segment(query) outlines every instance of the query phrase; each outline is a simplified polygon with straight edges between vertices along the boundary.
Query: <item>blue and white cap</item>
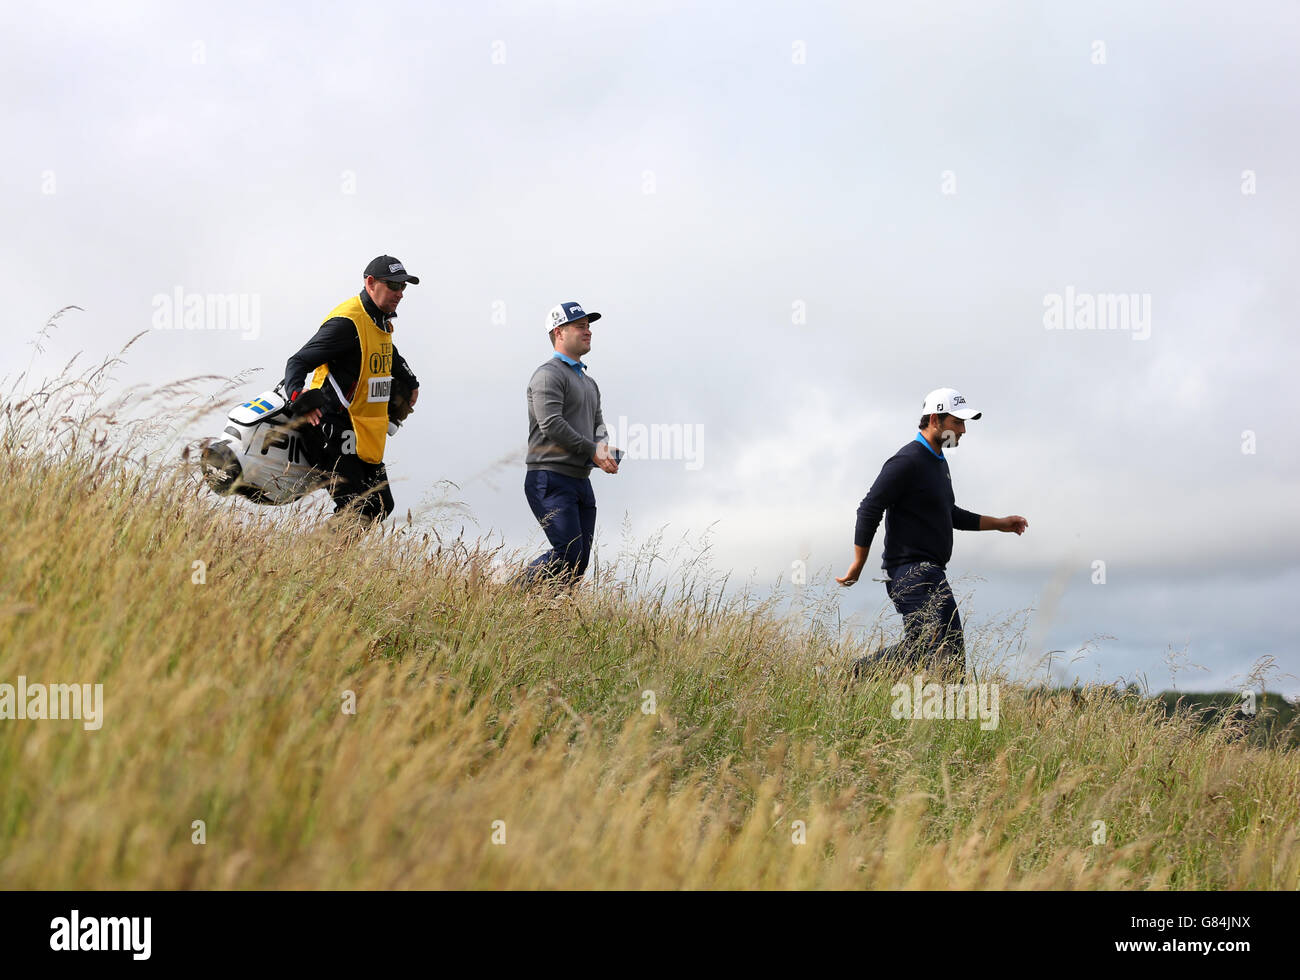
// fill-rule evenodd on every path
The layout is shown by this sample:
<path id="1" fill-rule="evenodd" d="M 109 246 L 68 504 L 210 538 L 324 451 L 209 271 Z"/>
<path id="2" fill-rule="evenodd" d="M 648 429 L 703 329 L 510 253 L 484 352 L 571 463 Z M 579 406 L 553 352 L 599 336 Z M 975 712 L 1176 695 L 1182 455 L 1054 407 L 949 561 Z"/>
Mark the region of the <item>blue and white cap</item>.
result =
<path id="1" fill-rule="evenodd" d="M 550 312 L 547 319 L 547 332 L 586 317 L 590 322 L 594 322 L 602 317 L 599 312 L 585 313 L 580 304 L 576 302 L 563 302 L 554 307 Z"/>
<path id="2" fill-rule="evenodd" d="M 980 418 L 983 413 L 973 409 L 959 391 L 953 388 L 940 388 L 932 391 L 926 395 L 923 407 L 923 413 L 927 415 L 931 414 L 942 413 L 953 415 L 962 420 L 975 420 Z"/>

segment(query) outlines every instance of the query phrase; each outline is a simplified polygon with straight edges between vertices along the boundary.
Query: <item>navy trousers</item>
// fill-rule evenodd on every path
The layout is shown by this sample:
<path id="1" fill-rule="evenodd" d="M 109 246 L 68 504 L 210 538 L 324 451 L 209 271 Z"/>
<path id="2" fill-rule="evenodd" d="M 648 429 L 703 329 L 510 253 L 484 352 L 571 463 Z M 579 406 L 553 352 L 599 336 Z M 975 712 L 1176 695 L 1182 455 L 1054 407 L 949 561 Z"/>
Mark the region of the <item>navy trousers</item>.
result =
<path id="1" fill-rule="evenodd" d="M 527 580 L 543 575 L 562 580 L 576 580 L 582 577 L 588 565 L 595 531 L 596 503 L 590 478 L 578 479 L 548 470 L 531 470 L 526 473 L 524 488 L 529 505 L 547 536 L 551 549 L 532 561 L 524 572 Z"/>
<path id="2" fill-rule="evenodd" d="M 904 618 L 905 635 L 902 642 L 885 647 L 869 660 L 878 663 L 884 661 L 913 668 L 954 669 L 961 673 L 965 673 L 964 636 L 957 606 L 943 567 L 930 562 L 920 562 L 899 566 L 893 569 L 886 584 L 887 592 L 896 609 Z"/>

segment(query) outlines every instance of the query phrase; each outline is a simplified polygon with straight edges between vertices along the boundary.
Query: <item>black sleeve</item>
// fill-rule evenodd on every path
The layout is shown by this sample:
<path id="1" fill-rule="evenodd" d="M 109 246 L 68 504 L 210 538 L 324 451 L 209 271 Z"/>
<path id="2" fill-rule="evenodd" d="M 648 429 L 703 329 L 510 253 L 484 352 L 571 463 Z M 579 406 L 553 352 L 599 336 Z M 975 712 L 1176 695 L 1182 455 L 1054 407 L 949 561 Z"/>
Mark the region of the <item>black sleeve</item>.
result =
<path id="1" fill-rule="evenodd" d="M 954 504 L 952 515 L 952 524 L 954 529 L 972 531 L 979 531 L 980 515 L 974 513 L 966 510 Z"/>
<path id="2" fill-rule="evenodd" d="M 418 379 L 413 374 L 404 358 L 399 353 L 394 343 L 393 348 L 393 372 L 394 376 L 405 383 L 407 387 L 413 390 L 419 387 Z"/>
<path id="3" fill-rule="evenodd" d="M 869 548 L 884 512 L 900 498 L 907 484 L 910 471 L 910 461 L 907 456 L 897 455 L 887 460 L 877 478 L 858 508 L 854 542 L 855 546 Z"/>
<path id="4" fill-rule="evenodd" d="M 316 333 L 297 353 L 290 357 L 286 365 L 284 383 L 286 395 L 291 402 L 304 386 L 304 381 L 307 374 L 323 363 L 343 358 L 350 354 L 360 357 L 360 349 L 356 329 L 351 320 L 343 317 L 334 317 L 322 324 Z"/>

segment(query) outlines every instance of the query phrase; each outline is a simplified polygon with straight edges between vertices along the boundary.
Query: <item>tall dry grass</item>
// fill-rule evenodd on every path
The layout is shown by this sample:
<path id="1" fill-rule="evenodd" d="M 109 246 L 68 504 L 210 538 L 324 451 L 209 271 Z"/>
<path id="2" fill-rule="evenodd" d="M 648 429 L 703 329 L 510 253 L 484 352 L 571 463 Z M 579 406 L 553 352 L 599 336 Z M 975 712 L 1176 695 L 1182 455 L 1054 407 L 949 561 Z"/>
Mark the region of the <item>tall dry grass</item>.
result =
<path id="1" fill-rule="evenodd" d="M 674 579 L 655 578 L 661 541 L 627 550 L 573 595 L 522 593 L 497 581 L 494 553 L 398 523 L 370 534 L 334 533 L 312 520 L 211 497 L 188 466 L 143 462 L 136 435 L 107 439 L 117 422 L 87 387 L 5 399 L 0 449 L 0 681 L 103 683 L 106 715 L 98 732 L 75 721 L 0 720 L 0 888 L 1061 888 L 1294 889 L 1300 879 L 1300 756 L 1243 745 L 1228 724 L 1209 727 L 1104 687 L 1065 697 L 1003 683 L 999 726 L 892 718 L 889 677 L 845 685 L 846 664 L 866 651 L 824 615 L 807 624 L 744 592 L 727 595 L 701 565 Z M 973 657 L 996 663 L 1000 639 L 971 637 Z M 346 691 L 356 694 L 356 714 L 344 713 Z"/>

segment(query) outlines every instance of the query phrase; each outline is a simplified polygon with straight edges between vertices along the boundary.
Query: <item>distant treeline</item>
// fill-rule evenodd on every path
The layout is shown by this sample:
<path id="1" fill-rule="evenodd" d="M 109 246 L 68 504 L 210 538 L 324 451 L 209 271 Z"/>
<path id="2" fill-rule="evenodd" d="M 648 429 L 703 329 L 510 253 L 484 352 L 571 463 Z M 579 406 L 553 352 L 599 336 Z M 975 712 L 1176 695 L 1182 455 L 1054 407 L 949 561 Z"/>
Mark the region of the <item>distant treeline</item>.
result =
<path id="1" fill-rule="evenodd" d="M 1229 691 L 1194 693 L 1165 691 L 1156 696 L 1163 705 L 1167 714 L 1172 715 L 1175 710 L 1188 710 L 1199 715 L 1203 726 L 1222 724 L 1240 726 L 1245 741 L 1263 747 L 1300 748 L 1300 722 L 1296 721 L 1300 713 L 1296 705 L 1274 692 L 1256 693 L 1254 699 L 1254 715 L 1249 714 L 1245 709 L 1249 706 L 1241 691 Z"/>
<path id="2" fill-rule="evenodd" d="M 1248 709 L 1252 707 L 1241 691 L 1197 692 L 1165 691 L 1145 698 L 1136 683 L 1131 683 L 1117 692 L 1120 696 L 1159 704 L 1167 717 L 1172 717 L 1176 711 L 1196 718 L 1202 727 L 1223 726 L 1236 732 L 1236 737 L 1250 745 L 1268 748 L 1300 749 L 1300 707 L 1275 692 L 1254 693 L 1253 714 Z M 1051 689 L 1051 697 L 1071 697 L 1075 704 L 1081 706 L 1086 703 L 1083 691 L 1076 687 L 1060 687 Z"/>

